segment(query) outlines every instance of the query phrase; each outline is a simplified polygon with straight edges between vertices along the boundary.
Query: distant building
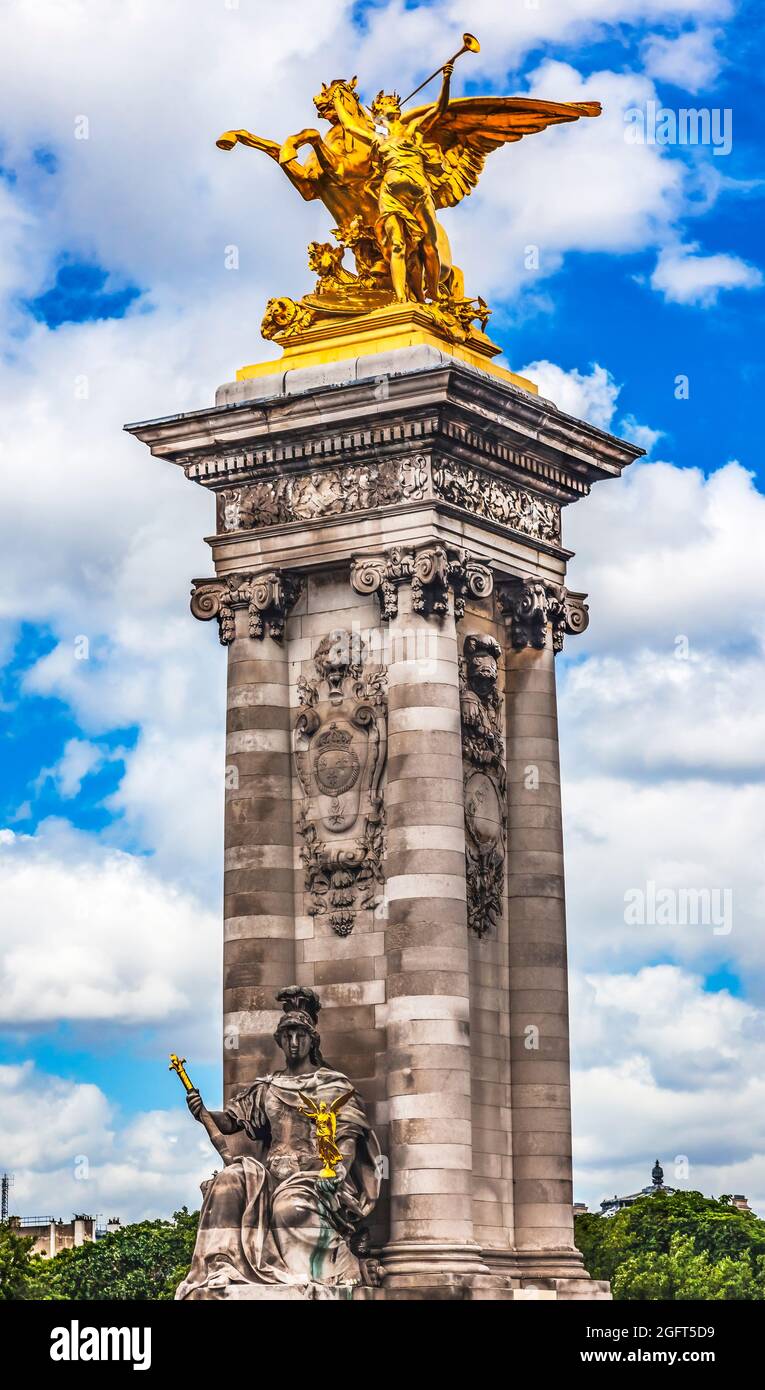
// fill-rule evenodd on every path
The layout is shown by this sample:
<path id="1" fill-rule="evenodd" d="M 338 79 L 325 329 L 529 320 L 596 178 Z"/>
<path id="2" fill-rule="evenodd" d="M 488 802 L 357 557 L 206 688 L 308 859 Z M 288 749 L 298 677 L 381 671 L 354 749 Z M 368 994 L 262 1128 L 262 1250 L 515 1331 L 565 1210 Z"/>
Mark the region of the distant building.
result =
<path id="1" fill-rule="evenodd" d="M 68 1222 L 50 1217 L 9 1217 L 9 1226 L 23 1236 L 32 1236 L 35 1242 L 30 1253 L 52 1257 L 64 1249 L 78 1247 L 96 1238 L 96 1218 L 88 1215 L 75 1215 L 72 1221 Z"/>
<path id="2" fill-rule="evenodd" d="M 601 1202 L 601 1214 L 605 1216 L 611 1216 L 625 1207 L 630 1206 L 644 1197 L 654 1195 L 661 1192 L 671 1195 L 677 1190 L 664 1184 L 664 1171 L 657 1158 L 651 1174 L 652 1181 L 650 1186 L 646 1186 L 638 1192 L 620 1197 L 616 1195 L 611 1199 L 607 1199 Z"/>
<path id="3" fill-rule="evenodd" d="M 35 1241 L 30 1252 L 49 1258 L 66 1249 L 78 1247 L 98 1239 L 121 1228 L 120 1218 L 110 1218 L 105 1228 L 99 1228 L 95 1217 L 83 1214 L 73 1216 L 72 1221 L 68 1222 L 48 1216 L 22 1217 L 10 1216 L 8 1223 L 11 1229 L 26 1237 L 32 1236 Z"/>
<path id="4" fill-rule="evenodd" d="M 644 1188 L 637 1192 L 620 1197 L 616 1195 L 611 1199 L 607 1199 L 601 1202 L 601 1215 L 612 1216 L 624 1208 L 632 1205 L 642 1198 L 660 1193 L 672 1195 L 678 1190 L 665 1184 L 663 1168 L 657 1158 L 651 1174 L 651 1185 Z M 751 1212 L 746 1196 L 737 1193 L 731 1198 L 732 1205 L 741 1211 Z M 575 1215 L 579 1209 L 588 1210 L 581 1204 L 576 1204 L 574 1208 Z"/>

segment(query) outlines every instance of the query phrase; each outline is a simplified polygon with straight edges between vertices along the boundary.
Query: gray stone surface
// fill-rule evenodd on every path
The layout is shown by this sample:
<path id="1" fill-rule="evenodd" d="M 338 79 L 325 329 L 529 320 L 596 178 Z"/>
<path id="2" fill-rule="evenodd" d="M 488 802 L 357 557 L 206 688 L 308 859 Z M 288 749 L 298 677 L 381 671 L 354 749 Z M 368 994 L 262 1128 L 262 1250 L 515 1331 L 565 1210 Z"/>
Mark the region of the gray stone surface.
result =
<path id="1" fill-rule="evenodd" d="M 228 656 L 224 932 L 224 1065 L 227 1096 L 273 1066 L 274 991 L 288 979 L 319 990 L 324 1054 L 361 1089 L 388 1165 L 371 1235 L 387 1269 L 382 1290 L 355 1290 L 354 1299 L 603 1298 L 608 1288 L 587 1279 L 573 1243 L 565 907 L 554 653 L 587 624 L 584 596 L 567 594 L 560 511 L 602 480 L 615 478 L 641 451 L 559 411 L 550 403 L 425 347 L 222 386 L 215 408 L 129 427 L 156 454 L 217 495 L 217 528 L 209 540 L 216 575 L 195 586 L 194 614 L 215 619 Z M 496 650 L 497 723 L 466 678 L 465 638 L 471 652 Z M 351 640 L 352 657 L 332 655 L 339 631 Z"/>

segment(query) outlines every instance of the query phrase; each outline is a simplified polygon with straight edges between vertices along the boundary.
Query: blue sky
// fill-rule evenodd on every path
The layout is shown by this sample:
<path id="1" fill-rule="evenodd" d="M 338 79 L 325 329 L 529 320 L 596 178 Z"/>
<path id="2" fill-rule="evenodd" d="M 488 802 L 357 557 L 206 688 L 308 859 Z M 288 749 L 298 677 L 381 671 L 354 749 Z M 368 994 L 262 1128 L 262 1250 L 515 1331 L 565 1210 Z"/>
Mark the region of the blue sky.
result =
<path id="1" fill-rule="evenodd" d="M 757 426 L 762 388 L 762 177 L 756 141 L 762 86 L 756 6 L 728 0 L 541 0 L 538 6 L 452 2 L 351 4 L 290 0 L 265 17 L 262 5 L 138 0 L 127 19 L 117 0 L 8 0 L 0 20 L 10 71 L 0 96 L 0 236 L 3 240 L 2 519 L 0 870 L 4 905 L 0 1071 L 6 1114 L 0 1164 L 15 1170 L 19 1208 L 120 1210 L 123 1217 L 167 1212 L 194 1194 L 210 1163 L 190 1131 L 164 1056 L 182 1046 L 212 1100 L 219 1085 L 217 1029 L 223 661 L 213 633 L 187 616 L 188 579 L 210 570 L 202 537 L 213 529 L 208 497 L 121 434 L 122 422 L 201 407 L 240 364 L 272 354 L 257 332 L 266 298 L 308 288 L 304 243 L 329 228 L 321 212 L 298 201 L 272 164 L 241 148 L 225 158 L 213 145 L 218 130 L 240 124 L 276 137 L 307 124 L 319 81 L 356 71 L 365 96 L 386 84 L 407 92 L 458 45 L 465 22 L 482 38 L 482 55 L 460 60 L 456 89 L 603 101 L 604 117 L 528 139 L 491 158 L 476 194 L 448 217 L 448 230 L 471 293 L 483 293 L 495 310 L 490 329 L 509 361 L 563 408 L 646 444 L 649 460 L 566 514 L 566 541 L 577 553 L 571 584 L 591 592 L 592 627 L 560 660 L 575 1039 L 577 1195 L 590 1200 L 643 1183 L 653 1158 L 690 1154 L 694 1186 L 747 1192 L 765 1208 L 765 1132 L 760 1079 L 764 1040 L 761 854 L 765 729 L 756 694 L 762 687 L 763 479 Z M 734 890 L 733 930 L 624 926 L 623 893 L 648 881 Z M 623 112 L 649 102 L 732 112 L 733 148 L 628 145 Z M 87 1199 L 72 1179 L 72 1154 L 92 1157 Z M 539 271 L 524 269 L 527 245 L 539 246 Z M 226 271 L 224 251 L 239 247 L 239 272 Z M 688 377 L 688 399 L 676 398 L 678 376 Z"/>

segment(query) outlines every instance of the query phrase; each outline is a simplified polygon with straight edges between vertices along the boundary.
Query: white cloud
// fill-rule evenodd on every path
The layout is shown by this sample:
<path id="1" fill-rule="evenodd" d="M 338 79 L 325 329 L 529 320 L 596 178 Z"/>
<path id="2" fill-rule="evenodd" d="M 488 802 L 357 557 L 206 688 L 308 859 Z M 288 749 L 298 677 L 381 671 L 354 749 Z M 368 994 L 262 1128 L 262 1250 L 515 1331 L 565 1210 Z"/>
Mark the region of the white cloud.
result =
<path id="1" fill-rule="evenodd" d="M 674 649 L 630 652 L 620 656 L 593 656 L 572 666 L 565 675 L 566 717 L 574 768 L 647 779 L 689 777 L 765 780 L 765 712 L 760 695 L 765 681 L 765 662 L 762 651 L 747 655 L 687 650 L 682 635 Z"/>
<path id="2" fill-rule="evenodd" d="M 482 294 L 510 299 L 526 292 L 538 292 L 540 280 L 558 269 L 567 251 L 597 251 L 624 254 L 662 243 L 684 213 L 688 199 L 687 175 L 683 162 L 661 147 L 625 142 L 624 112 L 657 97 L 652 81 L 639 74 L 599 71 L 585 78 L 571 65 L 547 60 L 530 76 L 528 95 L 547 100 L 602 101 L 603 114 L 520 140 L 489 157 L 477 190 L 445 219 L 452 230 L 455 256 L 467 273 L 467 286 L 480 285 Z M 527 268 L 529 247 L 538 249 L 539 270 Z"/>
<path id="3" fill-rule="evenodd" d="M 731 12 L 730 0 L 558 0 L 554 3 L 499 5 L 496 0 L 471 0 L 468 14 L 463 0 L 423 6 L 408 6 L 404 0 L 398 0 L 368 12 L 369 34 L 360 47 L 359 66 L 363 71 L 373 64 L 386 82 L 396 84 L 404 92 L 401 69 L 418 80 L 458 47 L 466 22 L 482 41 L 481 55 L 462 59 L 456 69 L 457 79 L 487 76 L 496 81 L 505 77 L 508 68 L 519 63 L 527 53 L 549 43 L 559 51 L 568 45 L 584 44 L 602 39 L 609 29 L 620 24 L 653 27 L 686 21 L 722 18 Z"/>
<path id="4" fill-rule="evenodd" d="M 64 822 L 45 823 L 37 836 L 16 836 L 0 845 L 0 876 L 4 913 L 2 962 L 0 966 L 0 1018 L 6 1025 L 38 1027 L 64 1020 L 79 1024 L 172 1027 L 181 1020 L 195 1030 L 209 1052 L 218 1005 L 220 924 L 217 915 L 203 909 L 192 896 L 158 879 L 145 860 L 99 846 L 92 838 L 72 831 Z"/>
<path id="5" fill-rule="evenodd" d="M 572 1011 L 575 1052 L 573 1076 L 576 1192 L 596 1209 L 602 1197 L 633 1192 L 650 1183 L 650 1169 L 657 1155 L 663 1160 L 667 1184 L 714 1195 L 742 1191 L 761 1212 L 765 1206 L 765 1124 L 762 1120 L 765 1085 L 762 1079 L 765 1056 L 765 1014 L 725 991 L 706 992 L 700 978 L 674 966 L 645 967 L 634 974 L 575 974 L 572 981 Z M 675 1169 L 675 1158 L 687 1158 L 691 1172 Z"/>
<path id="6" fill-rule="evenodd" d="M 746 470 L 732 462 L 709 475 L 660 463 L 632 465 L 618 485 L 599 485 L 584 505 L 567 511 L 564 542 L 578 552 L 569 574 L 571 585 L 589 591 L 591 626 L 581 638 L 569 641 L 560 676 L 561 741 L 568 850 L 567 864 L 572 955 L 590 968 L 597 959 L 633 968 L 657 953 L 712 969 L 721 961 L 732 960 L 760 999 L 765 989 L 765 957 L 761 926 L 765 901 L 757 837 L 765 810 L 765 727 L 758 694 L 765 682 L 765 633 L 759 596 L 765 584 L 765 560 L 758 538 L 765 523 L 765 499 Z M 715 934 L 710 928 L 628 927 L 624 920 L 624 893 L 650 881 L 671 887 L 733 889 L 733 930 L 729 936 Z"/>
<path id="7" fill-rule="evenodd" d="M 16 1175 L 10 1198 L 13 1215 L 41 1214 L 69 1219 L 74 1211 L 107 1217 L 118 1215 L 124 1223 L 168 1215 L 185 1203 L 192 1210 L 200 1205 L 199 1182 L 221 1164 L 202 1129 L 195 1125 L 180 1098 L 176 1110 L 143 1112 L 126 1122 L 98 1087 L 39 1071 L 28 1062 L 22 1066 L 0 1067 L 0 1101 L 4 1115 L 0 1142 L 0 1167 Z"/>
<path id="8" fill-rule="evenodd" d="M 758 838 L 765 811 L 765 788 L 761 783 L 737 785 L 698 777 L 645 783 L 623 775 L 588 775 L 579 768 L 570 769 L 564 752 L 563 773 L 569 939 L 572 960 L 581 968 L 636 969 L 647 960 L 670 959 L 708 973 L 727 963 L 745 980 L 751 998 L 765 1004 L 765 945 L 762 928 L 765 898 Z M 702 893 L 700 913 L 684 922 L 681 907 L 667 917 L 647 906 L 645 925 L 637 924 L 631 910 L 636 889 L 648 897 L 651 883 L 658 889 Z M 563 748 L 570 746 L 572 732 L 562 720 Z"/>
<path id="9" fill-rule="evenodd" d="M 591 363 L 589 373 L 584 373 L 577 369 L 567 371 L 547 360 L 538 360 L 518 369 L 520 374 L 530 378 L 538 387 L 541 395 L 552 400 L 565 413 L 587 420 L 599 428 L 607 430 L 611 424 L 620 388 L 608 371 L 597 363 Z"/>
<path id="10" fill-rule="evenodd" d="M 634 416 L 628 415 L 622 419 L 618 427 L 618 434 L 644 449 L 647 455 L 651 454 L 655 446 L 664 435 L 663 431 L 654 429 L 637 421 Z"/>
<path id="11" fill-rule="evenodd" d="M 765 584 L 765 553 L 760 541 L 765 520 L 765 497 L 756 487 L 751 473 L 733 461 L 705 476 L 700 469 L 681 469 L 659 461 L 631 465 L 619 482 L 599 483 L 584 505 L 574 505 L 564 512 L 564 543 L 577 552 L 569 574 L 572 587 L 590 591 L 592 620 L 585 637 L 571 644 L 571 655 L 607 650 L 611 654 L 646 647 L 665 656 L 674 654 L 676 637 L 686 635 L 693 652 L 757 645 L 765 635 L 760 595 Z M 682 427 L 683 402 L 677 402 L 678 430 Z"/>
<path id="12" fill-rule="evenodd" d="M 41 786 L 49 779 L 54 782 L 61 797 L 68 799 L 79 795 L 83 781 L 101 768 L 104 762 L 115 756 L 90 741 L 73 738 L 66 743 L 61 757 L 54 766 L 42 769 L 36 780 L 36 786 Z"/>
<path id="13" fill-rule="evenodd" d="M 651 278 L 651 287 L 663 293 L 667 302 L 708 307 L 716 303 L 722 291 L 736 289 L 757 289 L 763 285 L 763 274 L 759 269 L 737 256 L 724 253 L 704 255 L 698 253 L 698 243 L 670 246 L 661 251 Z"/>
<path id="14" fill-rule="evenodd" d="M 650 36 L 643 45 L 643 60 L 646 71 L 652 78 L 671 83 L 685 90 L 696 93 L 713 83 L 718 75 L 722 64 L 721 56 L 717 46 L 723 32 L 713 27 L 703 26 L 686 30 L 675 36 L 669 36 L 656 33 Z"/>

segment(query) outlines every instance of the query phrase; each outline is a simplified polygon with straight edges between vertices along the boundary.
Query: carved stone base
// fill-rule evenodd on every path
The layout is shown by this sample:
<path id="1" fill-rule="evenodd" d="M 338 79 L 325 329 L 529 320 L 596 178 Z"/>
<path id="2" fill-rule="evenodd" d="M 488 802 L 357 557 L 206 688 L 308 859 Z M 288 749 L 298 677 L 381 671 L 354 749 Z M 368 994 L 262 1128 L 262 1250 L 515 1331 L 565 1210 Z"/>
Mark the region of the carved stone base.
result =
<path id="1" fill-rule="evenodd" d="M 424 1274 L 398 1278 L 393 1285 L 386 1280 L 381 1288 L 356 1287 L 353 1293 L 353 1301 L 602 1301 L 611 1299 L 609 1283 L 586 1278 L 521 1280 L 498 1274 L 434 1276 Z"/>
<path id="2" fill-rule="evenodd" d="M 385 1281 L 383 1287 L 353 1286 L 313 1286 L 309 1289 L 282 1285 L 234 1284 L 219 1290 L 202 1290 L 190 1295 L 188 1301 L 433 1301 L 602 1301 L 611 1299 L 610 1284 L 585 1277 L 520 1279 L 498 1273 L 484 1274 L 437 1274 L 429 1273 L 401 1275 Z"/>
<path id="3" fill-rule="evenodd" d="M 233 1283 L 217 1289 L 208 1288 L 196 1290 L 187 1296 L 185 1302 L 198 1301 L 350 1301 L 356 1294 L 356 1285 L 322 1286 L 318 1285 L 300 1286 Z"/>
<path id="4" fill-rule="evenodd" d="M 438 1280 L 487 1275 L 489 1271 L 478 1246 L 474 1244 L 457 1244 L 433 1242 L 406 1241 L 398 1243 L 390 1243 L 381 1252 L 381 1258 L 385 1268 L 385 1285 L 389 1288 L 397 1286 L 402 1280 L 404 1287 L 412 1276 Z"/>

